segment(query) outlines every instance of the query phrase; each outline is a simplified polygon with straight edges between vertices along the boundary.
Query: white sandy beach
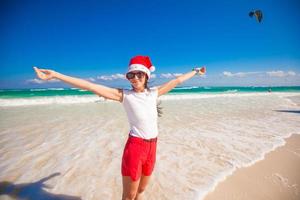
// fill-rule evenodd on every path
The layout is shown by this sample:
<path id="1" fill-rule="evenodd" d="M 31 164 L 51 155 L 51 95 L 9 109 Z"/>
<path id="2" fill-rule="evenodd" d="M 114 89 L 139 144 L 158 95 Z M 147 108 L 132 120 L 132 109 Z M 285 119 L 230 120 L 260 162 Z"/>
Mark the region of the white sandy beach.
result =
<path id="1" fill-rule="evenodd" d="M 50 199 L 54 196 L 64 199 L 81 199 L 85 200 L 100 199 L 121 199 L 122 190 L 120 169 L 122 152 L 127 138 L 128 128 L 126 116 L 121 105 L 114 102 L 105 101 L 94 103 L 64 104 L 33 105 L 27 106 L 0 106 L 0 199 L 13 199 L 12 191 L 17 198 L 39 196 L 45 199 Z M 207 193 L 218 189 L 217 185 L 233 173 L 239 168 L 258 165 L 263 158 L 265 154 L 285 144 L 285 139 L 292 135 L 300 133 L 300 105 L 300 94 L 280 94 L 274 93 L 254 94 L 212 95 L 198 98 L 177 96 L 167 96 L 162 99 L 163 117 L 159 119 L 159 136 L 157 162 L 151 182 L 145 193 L 145 199 L 179 199 L 204 199 Z M 300 191 L 299 182 L 293 182 L 295 190 Z M 41 179 L 48 178 L 44 183 L 50 187 L 43 187 Z"/>
<path id="2" fill-rule="evenodd" d="M 287 143 L 283 146 L 267 154 L 264 160 L 258 162 L 251 167 L 238 169 L 233 175 L 227 178 L 224 182 L 220 183 L 214 191 L 206 196 L 204 200 L 216 200 L 220 199 L 227 200 L 265 200 L 269 199 L 276 200 L 296 200 L 300 199 L 300 175 L 299 171 L 300 167 L 300 135 L 293 135 L 287 139 Z"/>

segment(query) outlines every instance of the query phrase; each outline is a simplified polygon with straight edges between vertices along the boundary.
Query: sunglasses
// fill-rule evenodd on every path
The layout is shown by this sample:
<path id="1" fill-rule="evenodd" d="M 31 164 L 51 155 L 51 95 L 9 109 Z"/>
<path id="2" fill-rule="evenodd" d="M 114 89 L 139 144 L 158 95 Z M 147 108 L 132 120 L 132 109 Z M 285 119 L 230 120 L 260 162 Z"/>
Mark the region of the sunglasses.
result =
<path id="1" fill-rule="evenodd" d="M 133 79 L 135 76 L 140 79 L 144 77 L 145 75 L 146 74 L 142 72 L 132 73 L 134 72 L 130 72 L 126 74 L 126 78 L 129 79 Z"/>

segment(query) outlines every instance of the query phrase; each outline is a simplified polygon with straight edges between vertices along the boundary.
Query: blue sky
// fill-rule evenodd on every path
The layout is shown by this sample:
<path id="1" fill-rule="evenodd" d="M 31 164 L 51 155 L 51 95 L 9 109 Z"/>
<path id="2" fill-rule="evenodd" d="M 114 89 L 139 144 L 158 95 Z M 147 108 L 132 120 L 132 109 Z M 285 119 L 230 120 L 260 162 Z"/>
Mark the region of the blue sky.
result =
<path id="1" fill-rule="evenodd" d="M 108 1 L 74 0 L 0 0 L 0 88 L 68 87 L 59 82 L 42 82 L 37 80 L 31 66 L 53 69 L 62 73 L 83 78 L 94 82 L 111 86 L 119 86 L 128 84 L 122 76 L 126 71 L 129 60 L 134 55 L 149 55 L 156 68 L 151 82 L 155 85 L 166 81 L 181 73 L 189 71 L 192 67 L 206 65 L 208 74 L 203 78 L 195 77 L 184 85 L 222 86 L 233 85 L 245 86 L 254 85 L 268 86 L 273 85 L 300 85 L 300 0 L 248 0 L 212 1 L 192 0 L 179 1 L 163 0 L 141 1 L 112 0 Z M 248 16 L 249 11 L 255 9 L 262 9 L 264 16 L 262 23 L 257 22 Z"/>

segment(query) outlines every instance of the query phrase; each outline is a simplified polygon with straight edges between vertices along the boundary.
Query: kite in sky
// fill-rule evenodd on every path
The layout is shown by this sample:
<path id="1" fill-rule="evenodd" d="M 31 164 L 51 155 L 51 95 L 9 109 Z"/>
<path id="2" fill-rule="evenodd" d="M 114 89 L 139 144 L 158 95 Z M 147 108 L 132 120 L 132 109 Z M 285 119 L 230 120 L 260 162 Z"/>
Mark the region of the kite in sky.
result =
<path id="1" fill-rule="evenodd" d="M 260 23 L 262 21 L 263 15 L 261 10 L 253 10 L 255 11 L 251 11 L 249 14 L 250 18 L 251 17 L 255 16 L 256 20 Z"/>

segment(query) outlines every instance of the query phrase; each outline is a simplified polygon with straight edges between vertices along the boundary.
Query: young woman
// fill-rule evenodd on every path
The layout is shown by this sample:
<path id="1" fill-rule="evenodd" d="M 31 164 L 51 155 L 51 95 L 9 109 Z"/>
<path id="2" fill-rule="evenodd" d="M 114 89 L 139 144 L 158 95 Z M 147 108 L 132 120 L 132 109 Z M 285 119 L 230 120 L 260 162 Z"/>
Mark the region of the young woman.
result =
<path id="1" fill-rule="evenodd" d="M 156 147 L 158 131 L 157 124 L 157 98 L 162 95 L 168 92 L 179 84 L 189 79 L 197 74 L 205 74 L 205 68 L 196 68 L 192 71 L 182 75 L 158 87 L 152 88 L 148 88 L 147 84 L 151 71 L 154 71 L 154 67 L 151 62 L 149 56 L 135 56 L 130 61 L 128 71 L 126 77 L 132 85 L 132 89 L 130 90 L 112 88 L 89 82 L 85 80 L 64 75 L 52 70 L 40 69 L 33 67 L 38 77 L 43 80 L 58 79 L 79 88 L 91 91 L 92 92 L 107 99 L 114 100 L 122 103 L 126 111 L 130 127 L 129 136 L 123 153 L 121 170 L 122 174 L 123 189 L 122 200 L 140 200 L 143 192 L 148 184 L 151 175 L 153 171 L 156 158 Z"/>

